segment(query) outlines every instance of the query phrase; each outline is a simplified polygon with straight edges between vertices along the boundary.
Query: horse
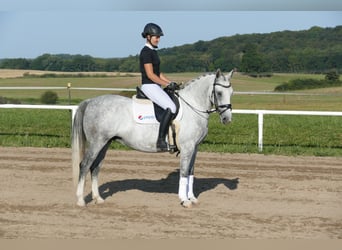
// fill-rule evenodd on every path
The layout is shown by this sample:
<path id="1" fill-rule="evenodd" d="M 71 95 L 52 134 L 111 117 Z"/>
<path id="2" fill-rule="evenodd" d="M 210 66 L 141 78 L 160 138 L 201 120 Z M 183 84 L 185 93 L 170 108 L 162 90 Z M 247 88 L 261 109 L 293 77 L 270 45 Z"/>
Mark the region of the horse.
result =
<path id="1" fill-rule="evenodd" d="M 77 188 L 76 194 L 78 206 L 85 206 L 86 204 L 83 196 L 86 176 L 90 169 L 91 177 L 92 197 L 96 204 L 104 203 L 104 200 L 99 193 L 98 184 L 98 175 L 107 151 L 112 141 L 117 141 L 135 150 L 152 153 L 157 153 L 156 143 L 158 134 L 159 124 L 139 124 L 133 119 L 132 110 L 132 98 L 119 95 L 107 94 L 82 101 L 79 105 L 73 120 L 72 131 L 72 163 L 74 184 Z M 199 145 L 204 139 L 208 132 L 209 115 L 214 112 L 218 112 L 221 124 L 229 124 L 232 119 L 232 109 L 231 100 L 233 89 L 230 83 L 234 70 L 225 75 L 219 69 L 215 72 L 203 75 L 184 84 L 176 91 L 182 111 L 182 116 L 178 122 L 177 142 L 180 158 L 178 196 L 183 207 L 188 207 L 199 202 L 193 193 L 194 175 L 194 164 Z"/>

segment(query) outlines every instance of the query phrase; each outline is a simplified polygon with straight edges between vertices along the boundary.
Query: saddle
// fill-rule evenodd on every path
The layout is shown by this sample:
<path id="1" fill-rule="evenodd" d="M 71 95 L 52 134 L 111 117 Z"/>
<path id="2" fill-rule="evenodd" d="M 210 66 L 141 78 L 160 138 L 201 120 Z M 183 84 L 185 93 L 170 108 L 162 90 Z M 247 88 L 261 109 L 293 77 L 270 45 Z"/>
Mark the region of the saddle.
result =
<path id="1" fill-rule="evenodd" d="M 142 124 L 155 124 L 159 123 L 163 114 L 164 110 L 160 106 L 148 99 L 148 98 L 139 87 L 136 87 L 136 95 L 132 96 L 133 106 L 133 114 L 135 122 Z M 169 152 L 172 153 L 179 152 L 176 141 L 177 137 L 177 133 L 179 129 L 179 125 L 178 121 L 179 121 L 182 115 L 182 110 L 180 106 L 179 100 L 175 93 L 167 89 L 163 90 L 170 96 L 171 100 L 175 103 L 176 107 L 176 112 L 173 116 L 169 127 L 168 136 L 168 142 L 170 146 L 174 146 L 175 149 Z"/>
<path id="2" fill-rule="evenodd" d="M 160 122 L 162 114 L 163 114 L 164 110 L 158 105 L 149 100 L 149 99 L 137 85 L 136 90 L 137 90 L 136 99 L 143 99 L 147 100 L 153 104 L 155 116 L 158 122 Z M 172 120 L 173 120 L 177 117 L 179 110 L 180 106 L 178 97 L 176 96 L 174 92 L 167 89 L 164 89 L 164 90 L 175 104 L 176 106 L 176 112 L 173 117 Z"/>

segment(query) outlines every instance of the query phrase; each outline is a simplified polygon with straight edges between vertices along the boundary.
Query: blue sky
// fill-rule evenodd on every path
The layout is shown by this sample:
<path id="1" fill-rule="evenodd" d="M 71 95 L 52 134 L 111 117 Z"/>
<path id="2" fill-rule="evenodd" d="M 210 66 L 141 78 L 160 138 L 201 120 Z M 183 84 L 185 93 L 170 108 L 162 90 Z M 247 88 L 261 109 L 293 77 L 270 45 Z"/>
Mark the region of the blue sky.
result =
<path id="1" fill-rule="evenodd" d="M 149 22 L 156 22 L 162 27 L 165 34 L 160 43 L 160 48 L 171 47 L 195 42 L 199 40 L 208 41 L 223 36 L 231 36 L 237 34 L 264 33 L 287 30 L 301 30 L 308 29 L 313 26 L 328 27 L 334 27 L 342 24 L 342 0 L 329 0 L 321 1 L 307 0 L 295 1 L 261 0 L 257 1 L 247 0 L 234 1 L 222 0 L 173 0 L 171 5 L 162 1 L 148 0 L 131 0 L 121 1 L 99 0 L 61 0 L 57 1 L 47 0 L 0 0 L 0 58 L 34 58 L 45 53 L 57 54 L 62 53 L 90 55 L 96 57 L 122 57 L 138 54 L 145 41 L 140 34 L 145 24 Z"/>

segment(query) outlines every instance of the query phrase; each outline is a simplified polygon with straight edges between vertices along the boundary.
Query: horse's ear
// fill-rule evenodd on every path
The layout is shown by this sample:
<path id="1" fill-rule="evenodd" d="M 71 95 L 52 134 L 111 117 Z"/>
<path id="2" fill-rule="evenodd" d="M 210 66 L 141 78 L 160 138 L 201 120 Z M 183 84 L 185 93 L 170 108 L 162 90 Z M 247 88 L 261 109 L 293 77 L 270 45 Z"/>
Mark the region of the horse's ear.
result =
<path id="1" fill-rule="evenodd" d="M 217 69 L 216 74 L 216 78 L 219 78 L 221 75 L 221 70 L 219 69 Z"/>
<path id="2" fill-rule="evenodd" d="M 233 77 L 233 73 L 235 72 L 235 69 L 232 70 L 228 73 L 227 78 L 230 79 Z"/>

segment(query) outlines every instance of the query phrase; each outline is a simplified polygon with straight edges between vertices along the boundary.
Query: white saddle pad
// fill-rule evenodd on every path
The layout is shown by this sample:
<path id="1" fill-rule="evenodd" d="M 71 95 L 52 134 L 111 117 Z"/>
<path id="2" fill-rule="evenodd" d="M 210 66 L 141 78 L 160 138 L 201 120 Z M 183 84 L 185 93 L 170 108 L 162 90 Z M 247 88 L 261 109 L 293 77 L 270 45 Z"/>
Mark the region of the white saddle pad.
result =
<path id="1" fill-rule="evenodd" d="M 150 124 L 159 123 L 156 118 L 152 101 L 151 101 L 147 99 L 137 99 L 135 94 L 132 98 L 132 101 L 133 117 L 136 122 L 142 124 Z M 180 119 L 182 115 L 182 110 L 181 105 L 177 116 L 174 120 L 180 120 Z"/>

